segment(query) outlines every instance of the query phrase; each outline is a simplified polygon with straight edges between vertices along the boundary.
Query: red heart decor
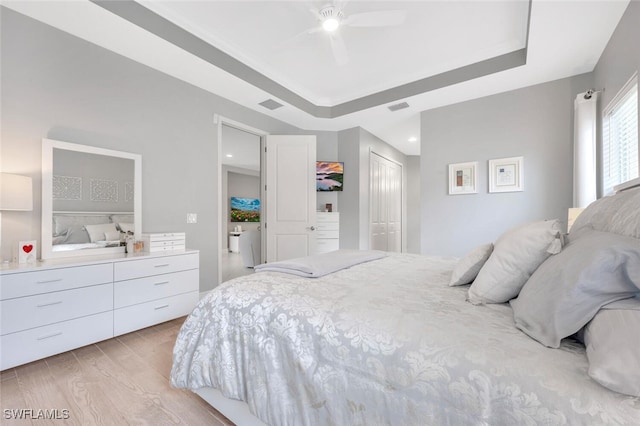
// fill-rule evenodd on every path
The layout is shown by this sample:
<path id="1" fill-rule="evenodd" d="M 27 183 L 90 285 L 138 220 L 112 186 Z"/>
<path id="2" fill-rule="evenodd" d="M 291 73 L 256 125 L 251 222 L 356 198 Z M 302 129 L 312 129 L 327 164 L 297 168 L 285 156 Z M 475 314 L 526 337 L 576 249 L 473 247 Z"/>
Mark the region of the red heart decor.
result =
<path id="1" fill-rule="evenodd" d="M 32 251 L 33 247 L 33 245 L 24 245 L 22 248 L 24 252 L 29 253 Z"/>

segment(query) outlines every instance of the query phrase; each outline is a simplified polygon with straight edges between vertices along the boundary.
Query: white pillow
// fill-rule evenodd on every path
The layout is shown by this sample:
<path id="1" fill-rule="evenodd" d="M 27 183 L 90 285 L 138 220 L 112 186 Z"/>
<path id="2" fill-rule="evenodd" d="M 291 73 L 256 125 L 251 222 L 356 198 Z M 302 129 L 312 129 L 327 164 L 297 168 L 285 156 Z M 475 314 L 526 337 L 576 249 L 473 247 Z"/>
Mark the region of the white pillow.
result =
<path id="1" fill-rule="evenodd" d="M 85 225 L 85 228 L 89 236 L 92 243 L 99 241 L 105 241 L 105 234 L 114 232 L 118 232 L 116 228 L 114 223 L 104 223 L 106 224 L 90 225 Z"/>
<path id="2" fill-rule="evenodd" d="M 107 241 L 119 241 L 120 239 L 120 235 L 121 233 L 117 230 L 113 231 L 111 231 L 105 232 L 104 236 L 104 240 Z"/>
<path id="3" fill-rule="evenodd" d="M 603 307 L 586 327 L 584 336 L 587 356 L 589 361 L 588 375 L 604 386 L 614 391 L 634 396 L 640 397 L 640 299 L 632 298 L 609 304 Z"/>
<path id="4" fill-rule="evenodd" d="M 472 304 L 493 303 L 504 303 L 516 297 L 533 272 L 552 254 L 558 253 L 561 249 L 561 225 L 558 219 L 530 223 L 513 228 L 501 235 L 494 245 L 494 249 L 489 258 L 480 271 L 470 288 L 468 294 L 468 299 Z"/>
<path id="5" fill-rule="evenodd" d="M 126 233 L 130 231 L 131 233 L 135 232 L 133 223 L 124 223 L 120 222 L 122 223 L 118 223 L 118 227 L 122 232 Z"/>
<path id="6" fill-rule="evenodd" d="M 493 250 L 493 243 L 488 243 L 477 247 L 463 257 L 456 265 L 452 273 L 449 286 L 457 286 L 471 283 L 476 277 L 478 273 L 490 256 Z"/>

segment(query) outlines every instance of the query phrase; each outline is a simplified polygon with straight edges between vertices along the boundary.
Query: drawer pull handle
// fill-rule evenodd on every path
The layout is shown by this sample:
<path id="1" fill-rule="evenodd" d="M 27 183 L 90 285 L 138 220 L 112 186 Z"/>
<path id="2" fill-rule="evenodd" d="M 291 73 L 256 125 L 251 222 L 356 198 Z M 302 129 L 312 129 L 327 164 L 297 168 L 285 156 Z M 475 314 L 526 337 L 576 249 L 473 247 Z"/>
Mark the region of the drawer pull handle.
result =
<path id="1" fill-rule="evenodd" d="M 159 264 L 154 266 L 157 268 L 162 267 L 166 267 L 171 265 L 169 264 Z"/>
<path id="2" fill-rule="evenodd" d="M 62 331 L 58 331 L 50 334 L 37 337 L 37 340 L 43 340 L 58 336 L 63 334 Z"/>
<path id="3" fill-rule="evenodd" d="M 169 281 L 162 281 L 164 282 L 160 282 L 154 283 L 155 286 L 167 284 L 169 284 Z"/>
<path id="4" fill-rule="evenodd" d="M 162 309 L 169 307 L 169 304 L 165 304 L 165 305 L 158 306 L 153 309 L 157 310 Z"/>
<path id="5" fill-rule="evenodd" d="M 59 279 L 54 279 L 39 281 L 37 281 L 37 284 L 42 284 L 58 282 L 62 281 L 62 278 L 57 278 Z"/>
<path id="6" fill-rule="evenodd" d="M 38 304 L 37 306 L 38 308 L 50 306 L 55 305 L 61 304 L 63 302 L 61 301 L 56 301 L 54 302 L 46 303 L 42 304 Z"/>

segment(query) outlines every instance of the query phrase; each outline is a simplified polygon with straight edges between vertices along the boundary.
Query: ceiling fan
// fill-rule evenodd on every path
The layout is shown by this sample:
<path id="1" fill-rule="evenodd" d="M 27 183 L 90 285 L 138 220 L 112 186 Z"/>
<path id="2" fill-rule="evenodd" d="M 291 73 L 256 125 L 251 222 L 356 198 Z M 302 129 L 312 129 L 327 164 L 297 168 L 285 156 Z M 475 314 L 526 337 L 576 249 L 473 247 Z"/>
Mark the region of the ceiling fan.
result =
<path id="1" fill-rule="evenodd" d="M 332 4 L 326 5 L 319 9 L 311 9 L 311 11 L 317 18 L 321 24 L 304 32 L 310 34 L 324 32 L 328 34 L 334 59 L 338 65 L 345 65 L 348 61 L 348 54 L 345 42 L 338 29 L 345 26 L 354 27 L 388 27 L 401 25 L 406 19 L 406 10 L 385 10 L 348 14 L 344 12 L 346 1 L 339 4 L 336 2 Z"/>

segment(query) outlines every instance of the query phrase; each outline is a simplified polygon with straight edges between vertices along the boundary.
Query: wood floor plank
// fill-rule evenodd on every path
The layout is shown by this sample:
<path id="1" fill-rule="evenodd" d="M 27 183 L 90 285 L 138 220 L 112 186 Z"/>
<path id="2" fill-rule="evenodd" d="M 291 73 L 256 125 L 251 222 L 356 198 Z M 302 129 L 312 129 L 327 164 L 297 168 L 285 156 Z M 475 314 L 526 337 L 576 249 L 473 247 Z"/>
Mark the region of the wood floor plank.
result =
<path id="1" fill-rule="evenodd" d="M 58 390 L 57 383 L 51 375 L 48 367 L 45 361 L 37 361 L 16 368 L 16 373 L 18 385 L 26 404 L 25 408 L 37 411 L 40 410 L 57 410 L 62 411 L 68 409 L 71 404 L 63 394 Z M 37 424 L 53 425 L 61 420 L 45 418 L 41 419 L 37 418 Z M 64 422 L 70 425 L 81 425 L 77 420 L 71 417 Z"/>
<path id="2" fill-rule="evenodd" d="M 106 396 L 100 386 L 87 379 L 77 358 L 73 352 L 66 352 L 44 360 L 48 365 L 50 373 L 55 380 L 60 391 L 64 393 L 71 404 L 69 408 L 74 417 L 82 424 L 101 425 L 111 424 L 111 419 L 117 418 L 117 409 Z"/>
<path id="3" fill-rule="evenodd" d="M 131 348 L 139 345 L 135 344 L 141 341 L 136 336 L 126 335 L 112 340 L 103 342 L 97 345 L 111 357 L 113 361 L 134 378 L 135 382 L 148 393 L 157 393 L 156 403 L 182 420 L 186 424 L 214 424 L 223 425 L 213 415 L 213 410 L 209 409 L 203 412 L 204 406 L 191 397 L 195 396 L 190 392 L 175 389 L 170 387 L 167 373 L 162 375 L 152 368 L 153 362 L 147 355 L 154 352 L 154 345 L 142 345 L 142 352 L 140 346 L 137 351 Z M 164 355 L 171 353 L 170 348 Z M 129 346 L 122 342 L 129 342 Z"/>
<path id="4" fill-rule="evenodd" d="M 37 425 L 170 425 L 174 424 L 195 425 L 234 426 L 234 424 L 191 391 L 171 388 L 169 378 L 171 368 L 173 344 L 185 317 L 171 321 L 25 365 L 3 371 L 0 376 L 0 404 L 2 409 L 69 409 L 69 420 L 24 420 L 0 419 L 0 424 Z"/>

